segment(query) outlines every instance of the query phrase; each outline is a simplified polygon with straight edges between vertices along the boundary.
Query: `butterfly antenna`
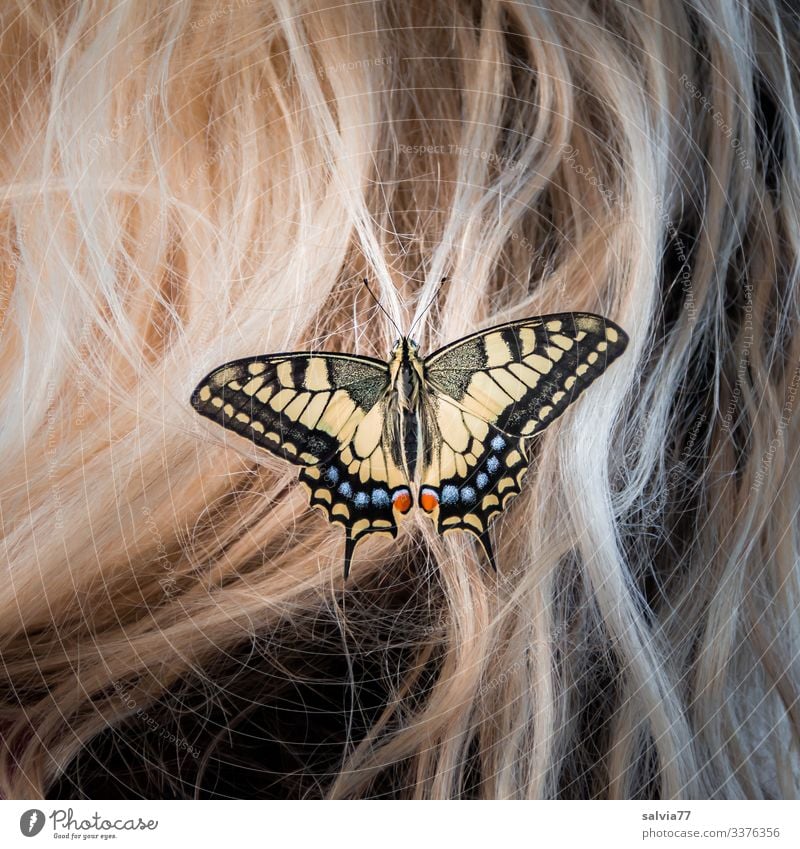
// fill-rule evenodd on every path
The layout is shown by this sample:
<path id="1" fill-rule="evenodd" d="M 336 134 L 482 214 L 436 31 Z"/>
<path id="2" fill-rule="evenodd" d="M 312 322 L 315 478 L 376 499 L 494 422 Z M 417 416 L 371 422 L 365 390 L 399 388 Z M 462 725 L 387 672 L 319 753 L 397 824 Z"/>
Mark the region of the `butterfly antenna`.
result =
<path id="1" fill-rule="evenodd" d="M 386 309 L 382 305 L 371 289 L 367 278 L 363 278 L 363 282 L 368 292 L 379 308 L 386 316 L 399 335 L 403 335 L 396 323 Z"/>
<path id="2" fill-rule="evenodd" d="M 408 334 L 409 335 L 412 333 L 414 328 L 424 316 L 436 300 L 442 288 L 449 278 L 445 276 L 441 280 L 436 290 L 426 306 L 415 321 L 413 322 Z"/>

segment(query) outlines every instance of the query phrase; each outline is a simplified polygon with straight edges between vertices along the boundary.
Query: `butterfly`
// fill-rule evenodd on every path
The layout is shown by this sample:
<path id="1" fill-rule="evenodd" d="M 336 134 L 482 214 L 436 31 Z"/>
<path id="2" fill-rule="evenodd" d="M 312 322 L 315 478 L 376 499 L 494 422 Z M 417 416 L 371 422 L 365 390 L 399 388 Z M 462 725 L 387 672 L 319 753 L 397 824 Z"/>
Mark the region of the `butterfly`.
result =
<path id="1" fill-rule="evenodd" d="M 489 535 L 489 522 L 519 493 L 528 464 L 529 441 L 551 423 L 626 349 L 628 335 L 611 320 L 591 313 L 567 312 L 513 321 L 473 333 L 422 358 L 418 344 L 406 335 L 397 340 L 388 361 L 357 355 L 308 351 L 255 356 L 224 363 L 204 377 L 191 396 L 191 405 L 200 414 L 300 468 L 299 479 L 308 492 L 310 501 L 345 529 L 344 578 L 348 576 L 357 542 L 370 533 L 398 534 L 398 519 L 410 511 L 416 500 L 441 533 L 464 530 L 478 538 L 494 570 L 498 568 Z"/>

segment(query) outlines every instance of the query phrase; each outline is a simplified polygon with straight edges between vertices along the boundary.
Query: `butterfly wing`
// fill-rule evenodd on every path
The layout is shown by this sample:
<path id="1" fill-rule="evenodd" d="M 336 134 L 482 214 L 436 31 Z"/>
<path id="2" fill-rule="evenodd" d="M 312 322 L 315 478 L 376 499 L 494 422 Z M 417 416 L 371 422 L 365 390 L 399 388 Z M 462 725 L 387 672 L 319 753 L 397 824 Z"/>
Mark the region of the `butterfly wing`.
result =
<path id="1" fill-rule="evenodd" d="M 390 448 L 394 427 L 390 420 L 388 398 L 384 397 L 368 412 L 357 426 L 349 442 L 333 455 L 317 465 L 302 468 L 299 479 L 309 492 L 310 504 L 323 508 L 330 521 L 342 524 L 346 533 L 344 577 L 348 576 L 356 543 L 368 533 L 384 533 L 397 537 L 396 514 L 404 515 L 413 507 L 413 499 L 406 474 L 395 460 L 395 453 Z"/>
<path id="2" fill-rule="evenodd" d="M 494 567 L 494 558 L 488 536 L 489 519 L 504 508 L 519 491 L 528 463 L 526 440 L 545 429 L 625 350 L 628 335 L 607 318 L 587 313 L 562 313 L 505 324 L 471 335 L 433 353 L 425 361 L 426 389 L 425 437 L 432 447 L 423 464 L 420 493 L 420 505 L 432 516 L 440 532 L 463 529 L 477 535 Z"/>
<path id="3" fill-rule="evenodd" d="M 519 491 L 528 463 L 526 440 L 503 433 L 491 424 L 463 410 L 446 396 L 434 389 L 429 389 L 425 403 L 427 424 L 425 442 L 432 447 L 426 454 L 422 466 L 419 496 L 420 505 L 435 521 L 439 532 L 466 531 L 478 537 L 492 565 L 497 570 L 488 532 L 489 520 L 504 508 Z"/>
<path id="4" fill-rule="evenodd" d="M 357 540 L 369 532 L 384 532 L 396 537 L 397 529 L 394 511 L 405 513 L 412 505 L 408 482 L 386 447 L 388 431 L 386 392 L 390 382 L 387 364 L 370 358 L 334 354 L 290 353 L 247 358 L 223 364 L 205 377 L 192 394 L 191 403 L 197 412 L 287 461 L 301 466 L 300 480 L 309 491 L 311 504 L 323 508 L 330 521 L 344 525 L 346 531 L 345 572 L 346 576 Z"/>
<path id="5" fill-rule="evenodd" d="M 563 313 L 508 323 L 472 335 L 445 347 L 429 356 L 425 362 L 426 377 L 431 387 L 451 399 L 463 410 L 491 424 L 499 430 L 510 435 L 530 437 L 541 431 L 564 411 L 625 349 L 628 339 L 624 331 L 608 319 L 590 313 Z"/>

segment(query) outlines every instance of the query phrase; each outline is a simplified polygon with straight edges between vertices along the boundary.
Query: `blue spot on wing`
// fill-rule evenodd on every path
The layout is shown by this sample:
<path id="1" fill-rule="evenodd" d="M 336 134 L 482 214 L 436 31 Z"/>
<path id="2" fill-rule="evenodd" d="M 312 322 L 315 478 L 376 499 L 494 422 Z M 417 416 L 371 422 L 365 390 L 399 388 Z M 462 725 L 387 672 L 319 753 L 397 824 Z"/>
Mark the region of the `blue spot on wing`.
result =
<path id="1" fill-rule="evenodd" d="M 476 497 L 476 493 L 473 487 L 466 486 L 461 491 L 461 499 L 464 503 L 471 504 L 475 503 Z"/>
<path id="2" fill-rule="evenodd" d="M 380 507 L 385 507 L 391 505 L 391 500 L 389 494 L 386 490 L 377 488 L 372 491 L 372 496 L 371 498 L 373 505 Z"/>
<path id="3" fill-rule="evenodd" d="M 485 489 L 489 482 L 489 478 L 487 474 L 481 471 L 476 478 L 476 484 L 479 489 Z"/>
<path id="4" fill-rule="evenodd" d="M 495 473 L 499 469 L 500 465 L 498 458 L 494 456 L 490 456 L 487 461 L 487 468 L 490 473 Z"/>
<path id="5" fill-rule="evenodd" d="M 441 502 L 444 504 L 454 504 L 458 502 L 459 495 L 457 487 L 453 485 L 446 485 L 442 488 L 441 495 Z"/>
<path id="6" fill-rule="evenodd" d="M 496 451 L 501 451 L 506 447 L 506 443 L 502 436 L 498 435 L 492 439 L 491 443 L 491 447 Z"/>
<path id="7" fill-rule="evenodd" d="M 338 482 L 339 478 L 339 470 L 332 466 L 326 470 L 325 474 L 325 478 L 330 484 L 334 485 Z"/>
<path id="8" fill-rule="evenodd" d="M 352 487 L 349 483 L 345 481 L 339 486 L 338 491 L 342 496 L 348 499 L 352 497 L 353 492 Z"/>

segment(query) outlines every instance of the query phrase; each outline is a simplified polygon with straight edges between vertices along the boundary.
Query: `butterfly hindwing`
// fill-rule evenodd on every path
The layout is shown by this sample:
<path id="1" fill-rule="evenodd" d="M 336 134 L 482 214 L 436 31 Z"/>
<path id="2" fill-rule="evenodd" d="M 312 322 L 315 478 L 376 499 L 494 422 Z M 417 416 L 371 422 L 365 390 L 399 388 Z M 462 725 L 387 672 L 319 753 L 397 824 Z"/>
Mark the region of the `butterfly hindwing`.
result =
<path id="1" fill-rule="evenodd" d="M 386 403 L 382 401 L 375 407 L 376 415 L 363 421 L 350 443 L 331 457 L 317 465 L 303 468 L 300 473 L 300 481 L 308 489 L 310 504 L 322 508 L 330 521 L 344 525 L 346 537 L 344 575 L 348 575 L 355 546 L 362 537 L 371 533 L 384 533 L 397 537 L 396 513 L 405 515 L 413 506 L 413 498 L 404 472 L 394 463 L 386 442 Z"/>
<path id="2" fill-rule="evenodd" d="M 568 407 L 623 351 L 627 343 L 627 336 L 618 326 L 603 317 L 588 313 L 561 313 L 501 325 L 469 336 L 435 352 L 425 360 L 426 378 L 433 389 L 453 399 L 459 407 L 510 435 L 530 437 L 544 429 Z"/>
<path id="3" fill-rule="evenodd" d="M 430 418 L 436 424 L 428 429 L 434 447 L 422 469 L 419 496 L 420 505 L 433 519 L 440 534 L 455 530 L 469 532 L 478 537 L 492 565 L 496 570 L 496 564 L 488 533 L 489 523 L 493 516 L 505 509 L 511 499 L 519 493 L 528 464 L 526 440 L 503 433 L 494 426 L 471 415 L 434 390 L 429 397 Z"/>
<path id="4" fill-rule="evenodd" d="M 366 533 L 381 532 L 397 535 L 395 512 L 406 513 L 413 504 L 408 481 L 387 450 L 386 392 L 389 382 L 387 364 L 367 358 L 332 354 L 293 353 L 250 358 L 226 363 L 205 376 L 192 395 L 192 405 L 201 414 L 301 468 L 300 479 L 309 492 L 310 504 L 323 508 L 330 521 L 344 525 L 346 533 L 345 570 L 347 574 L 355 545 Z"/>

